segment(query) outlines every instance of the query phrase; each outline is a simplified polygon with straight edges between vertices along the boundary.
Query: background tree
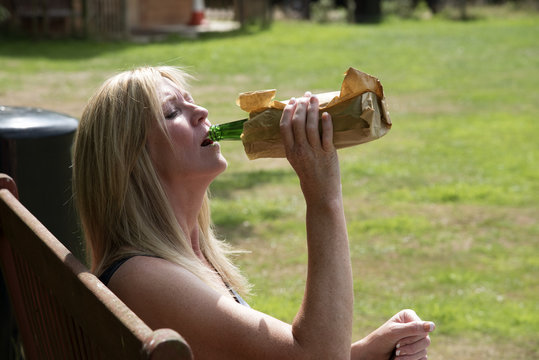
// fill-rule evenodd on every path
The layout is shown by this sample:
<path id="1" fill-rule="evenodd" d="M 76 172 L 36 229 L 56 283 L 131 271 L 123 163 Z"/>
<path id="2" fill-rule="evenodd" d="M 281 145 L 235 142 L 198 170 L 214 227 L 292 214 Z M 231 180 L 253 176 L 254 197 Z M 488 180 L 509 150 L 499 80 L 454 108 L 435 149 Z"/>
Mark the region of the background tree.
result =
<path id="1" fill-rule="evenodd" d="M 382 16 L 381 0 L 355 0 L 355 4 L 354 17 L 356 23 L 374 22 L 378 22 L 381 20 Z"/>

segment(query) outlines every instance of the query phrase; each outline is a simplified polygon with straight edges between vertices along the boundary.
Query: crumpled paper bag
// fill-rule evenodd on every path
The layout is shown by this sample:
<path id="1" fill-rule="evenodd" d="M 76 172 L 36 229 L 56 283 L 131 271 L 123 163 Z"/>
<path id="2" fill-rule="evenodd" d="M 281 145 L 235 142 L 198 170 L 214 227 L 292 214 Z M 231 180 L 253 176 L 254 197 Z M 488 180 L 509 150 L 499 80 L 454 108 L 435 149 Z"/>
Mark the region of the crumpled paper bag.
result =
<path id="1" fill-rule="evenodd" d="M 391 129 L 391 122 L 385 99 L 382 85 L 378 79 L 353 68 L 349 68 L 345 75 L 340 91 L 317 94 L 320 101 L 320 117 L 323 112 L 328 112 L 332 118 L 334 130 L 334 144 L 337 149 L 364 143 L 377 139 L 385 135 Z M 244 129 L 241 137 L 248 159 L 286 157 L 280 133 L 279 126 L 281 115 L 286 103 L 274 100 L 276 90 L 264 90 L 240 94 L 237 103 L 244 111 L 249 112 L 249 120 L 244 123 Z"/>

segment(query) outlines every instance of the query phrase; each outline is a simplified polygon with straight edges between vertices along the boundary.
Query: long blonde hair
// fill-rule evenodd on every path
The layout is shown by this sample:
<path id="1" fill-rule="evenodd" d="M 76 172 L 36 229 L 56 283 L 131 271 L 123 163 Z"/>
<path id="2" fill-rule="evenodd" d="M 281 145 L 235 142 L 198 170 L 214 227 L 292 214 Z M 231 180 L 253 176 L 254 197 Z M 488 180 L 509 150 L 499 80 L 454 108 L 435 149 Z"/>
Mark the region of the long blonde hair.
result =
<path id="1" fill-rule="evenodd" d="M 202 264 L 195 254 L 188 238 L 179 226 L 150 157 L 147 145 L 148 132 L 158 119 L 165 119 L 158 94 L 158 85 L 162 78 L 168 78 L 181 89 L 186 89 L 190 76 L 180 69 L 171 67 L 143 67 L 121 73 L 107 80 L 89 101 L 82 115 L 75 138 L 73 153 L 73 188 L 75 200 L 81 221 L 93 272 L 99 275 L 116 260 L 131 255 L 141 254 L 157 256 L 177 264 L 190 271 L 214 288 L 208 267 Z M 198 218 L 201 252 L 228 285 L 244 293 L 248 292 L 247 281 L 229 259 L 230 249 L 228 245 L 215 237 L 211 224 L 209 198 L 206 192 Z M 163 121 L 157 121 L 161 130 L 167 134 Z"/>

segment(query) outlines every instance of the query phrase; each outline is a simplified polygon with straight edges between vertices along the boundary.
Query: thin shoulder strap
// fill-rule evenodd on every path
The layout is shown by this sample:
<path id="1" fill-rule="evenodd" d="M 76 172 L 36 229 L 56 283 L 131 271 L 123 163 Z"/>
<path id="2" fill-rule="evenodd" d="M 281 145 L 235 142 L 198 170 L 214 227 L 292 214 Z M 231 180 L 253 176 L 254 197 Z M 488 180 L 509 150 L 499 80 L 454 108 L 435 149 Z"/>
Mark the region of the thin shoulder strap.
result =
<path id="1" fill-rule="evenodd" d="M 114 274 L 120 267 L 122 265 L 128 260 L 135 256 L 134 254 L 133 256 L 129 256 L 118 260 L 114 262 L 107 268 L 105 270 L 99 277 L 99 278 L 103 284 L 107 285 Z"/>

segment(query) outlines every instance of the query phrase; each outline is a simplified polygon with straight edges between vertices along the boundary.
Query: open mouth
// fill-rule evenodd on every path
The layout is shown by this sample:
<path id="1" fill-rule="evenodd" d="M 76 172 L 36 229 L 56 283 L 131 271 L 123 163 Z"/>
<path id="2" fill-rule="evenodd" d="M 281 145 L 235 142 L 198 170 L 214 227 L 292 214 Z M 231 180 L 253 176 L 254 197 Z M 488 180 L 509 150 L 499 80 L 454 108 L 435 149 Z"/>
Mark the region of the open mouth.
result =
<path id="1" fill-rule="evenodd" d="M 204 140 L 201 145 L 203 147 L 208 146 L 213 144 L 213 141 L 209 139 L 204 139 Z"/>

